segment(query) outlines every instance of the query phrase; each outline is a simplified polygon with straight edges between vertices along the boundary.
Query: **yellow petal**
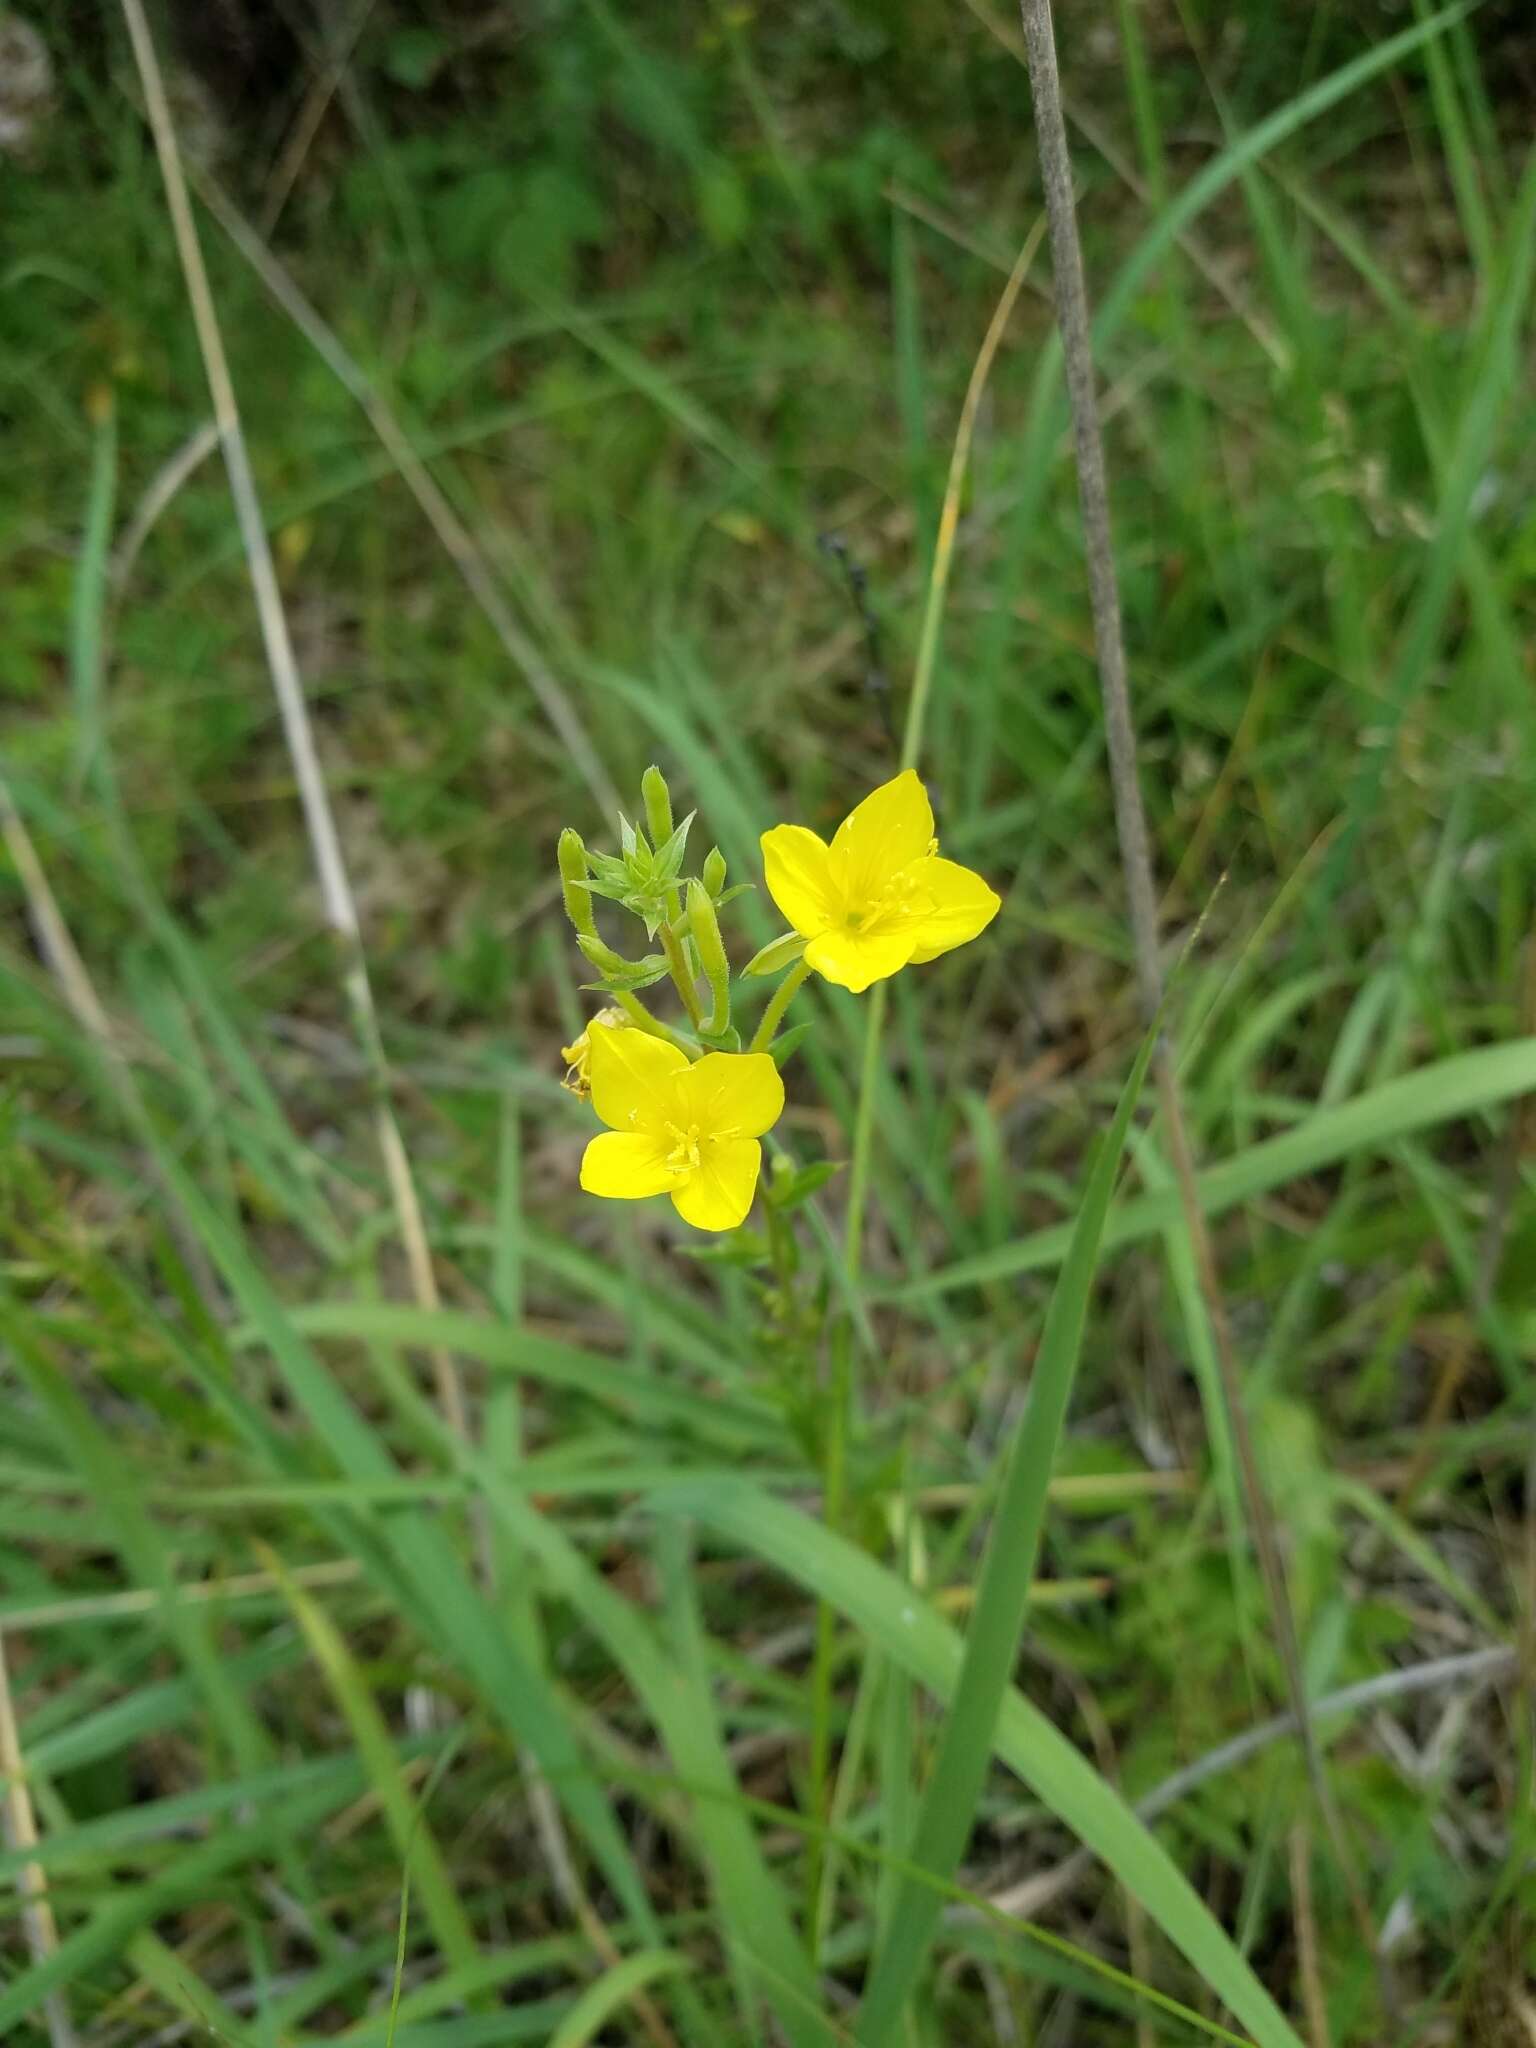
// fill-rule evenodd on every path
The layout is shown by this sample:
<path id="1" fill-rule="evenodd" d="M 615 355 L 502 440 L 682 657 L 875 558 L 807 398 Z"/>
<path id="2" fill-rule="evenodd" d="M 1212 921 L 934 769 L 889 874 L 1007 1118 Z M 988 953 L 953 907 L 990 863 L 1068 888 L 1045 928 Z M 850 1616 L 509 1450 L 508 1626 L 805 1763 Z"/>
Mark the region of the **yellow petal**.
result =
<path id="1" fill-rule="evenodd" d="M 915 940 L 912 928 L 887 933 L 860 934 L 850 931 L 828 932 L 810 942 L 804 956 L 813 969 L 828 980 L 859 994 L 873 982 L 896 973 L 911 960 Z"/>
<path id="2" fill-rule="evenodd" d="M 834 920 L 835 908 L 832 891 L 830 853 L 825 843 L 814 833 L 799 825 L 780 825 L 761 835 L 766 887 L 776 905 L 795 930 L 809 937 L 825 929 Z"/>
<path id="3" fill-rule="evenodd" d="M 579 1182 L 586 1192 L 613 1199 L 638 1199 L 674 1189 L 678 1184 L 677 1171 L 667 1165 L 668 1149 L 666 1140 L 639 1133 L 608 1131 L 593 1138 L 585 1149 Z"/>
<path id="4" fill-rule="evenodd" d="M 936 856 L 919 864 L 915 878 L 921 892 L 933 900 L 933 906 L 909 927 L 916 941 L 911 957 L 913 964 L 923 963 L 973 939 L 995 918 L 1002 900 L 981 876 L 957 863 Z"/>
<path id="5" fill-rule="evenodd" d="M 753 1138 L 728 1138 L 705 1143 L 701 1148 L 701 1163 L 682 1184 L 673 1187 L 672 1198 L 679 1215 L 696 1228 L 715 1231 L 731 1230 L 744 1221 L 751 1208 L 761 1162 L 761 1145 Z"/>
<path id="6" fill-rule="evenodd" d="M 729 1054 L 710 1053 L 691 1066 L 682 1083 L 690 1108 L 689 1122 L 697 1124 L 702 1138 L 757 1137 L 770 1129 L 784 1109 L 784 1085 L 774 1060 L 766 1053 Z"/>
<path id="7" fill-rule="evenodd" d="M 683 1051 L 639 1028 L 615 1029 L 590 1027 L 588 1066 L 594 1108 L 602 1121 L 617 1131 L 661 1130 L 666 1124 L 679 1122 L 676 1078 L 689 1064 Z"/>
<path id="8" fill-rule="evenodd" d="M 934 820 L 927 794 L 915 771 L 906 770 L 865 798 L 838 828 L 831 846 L 831 870 L 848 906 L 855 911 L 878 896 L 896 874 L 929 855 L 934 843 Z"/>

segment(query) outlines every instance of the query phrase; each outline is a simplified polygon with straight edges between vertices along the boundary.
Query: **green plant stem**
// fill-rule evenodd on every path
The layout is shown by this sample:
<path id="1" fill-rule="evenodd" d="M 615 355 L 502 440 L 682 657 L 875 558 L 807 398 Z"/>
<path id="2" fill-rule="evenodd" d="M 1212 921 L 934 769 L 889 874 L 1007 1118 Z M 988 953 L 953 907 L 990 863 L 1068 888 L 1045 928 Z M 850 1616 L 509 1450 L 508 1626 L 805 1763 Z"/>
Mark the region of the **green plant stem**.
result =
<path id="1" fill-rule="evenodd" d="M 871 1170 L 875 1087 L 881 1057 L 883 1030 L 889 995 L 889 982 L 876 983 L 868 1004 L 851 1154 L 844 1242 L 844 1268 L 849 1282 L 856 1284 L 861 1272 L 864 1219 Z"/>
<path id="2" fill-rule="evenodd" d="M 774 992 L 766 1008 L 750 1043 L 749 1051 L 762 1052 L 769 1049 L 791 1001 L 807 979 L 811 970 L 803 957 L 789 971 Z"/>
<path id="3" fill-rule="evenodd" d="M 702 1028 L 702 1011 L 693 977 L 690 971 L 683 944 L 669 924 L 663 923 L 660 928 L 660 934 L 672 979 L 677 987 L 693 1028 L 697 1031 Z"/>
<path id="4" fill-rule="evenodd" d="M 681 1035 L 652 1015 L 632 992 L 615 990 L 612 994 L 615 1004 L 624 1011 L 634 1026 L 652 1036 L 658 1037 L 686 1052 L 694 1050 Z"/>
<path id="5" fill-rule="evenodd" d="M 833 1673 L 836 1657 L 837 1613 L 831 1603 L 821 1599 L 817 1604 L 812 1674 L 808 1806 L 818 1831 L 810 1838 L 807 1854 L 806 1935 L 813 1968 L 817 1965 L 820 1931 L 823 1920 L 822 1896 L 829 1840 L 824 1823 L 830 1819 L 832 1727 L 834 1700 Z M 840 1320 L 832 1332 L 828 1423 L 823 1449 L 823 1524 L 832 1534 L 841 1534 L 846 1513 L 848 1426 L 852 1391 L 851 1334 L 847 1320 Z"/>
<path id="6" fill-rule="evenodd" d="M 863 1227 L 871 1163 L 875 1077 L 880 1057 L 889 983 L 876 983 L 868 1008 L 853 1140 L 844 1246 L 844 1278 L 851 1293 L 856 1291 L 860 1275 Z M 818 1601 L 811 1690 L 810 1811 L 817 1823 L 829 1818 L 828 1808 L 836 1628 L 835 1610 L 825 1600 Z M 848 1324 L 842 1320 L 834 1331 L 831 1415 L 823 1451 L 823 1522 L 830 1532 L 840 1534 L 845 1508 L 847 1442 L 853 1389 Z M 825 1837 L 814 1836 L 808 1855 L 807 1928 L 813 1964 L 816 1958 L 825 1862 Z"/>

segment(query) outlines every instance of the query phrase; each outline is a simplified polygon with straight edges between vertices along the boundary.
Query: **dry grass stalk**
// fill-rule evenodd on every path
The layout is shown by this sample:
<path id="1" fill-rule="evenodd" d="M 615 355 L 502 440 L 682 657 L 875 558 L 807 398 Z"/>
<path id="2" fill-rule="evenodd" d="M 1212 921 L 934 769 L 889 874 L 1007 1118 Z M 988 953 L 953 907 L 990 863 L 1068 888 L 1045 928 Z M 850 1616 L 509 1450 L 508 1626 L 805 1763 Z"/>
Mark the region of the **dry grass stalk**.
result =
<path id="1" fill-rule="evenodd" d="M 178 143 L 163 78 L 141 0 L 122 1 L 167 196 L 169 214 L 212 399 L 214 415 L 254 595 L 267 662 L 298 787 L 327 922 L 339 942 L 342 980 L 357 1036 L 368 1058 L 375 1091 L 375 1122 L 392 1201 L 418 1305 L 432 1310 L 441 1305 L 418 1193 L 391 1103 L 392 1083 L 379 1032 L 353 894 L 317 750 L 250 462 L 222 336 L 199 244 Z M 441 1410 L 456 1434 L 467 1434 L 468 1418 L 457 1368 L 446 1352 L 434 1348 L 429 1357 Z"/>
<path id="2" fill-rule="evenodd" d="M 1073 425 L 1087 571 L 1115 809 L 1143 1015 L 1149 1023 L 1159 1012 L 1163 993 L 1153 862 L 1142 797 L 1110 520 L 1109 499 L 1087 296 L 1049 0 L 1020 0 L 1056 283 L 1056 301 Z M 1163 1044 L 1157 1063 L 1159 1101 L 1186 1224 L 1214 1342 L 1249 1521 L 1261 1566 L 1291 1706 L 1301 1732 L 1310 1778 L 1366 1944 L 1379 1961 L 1379 1951 L 1351 1847 L 1312 1731 L 1293 1610 L 1273 1514 L 1259 1470 L 1214 1253 L 1198 1195 L 1193 1154 L 1172 1047 Z"/>
<path id="3" fill-rule="evenodd" d="M 3 1635 L 0 1635 L 0 1772 L 4 1772 L 6 1833 L 14 1850 L 24 1853 L 37 1847 L 38 1835 L 12 1700 Z M 22 1914 L 28 1949 L 35 1964 L 44 1962 L 58 1949 L 58 1932 L 44 1872 L 37 1862 L 24 1863 L 17 1882 L 23 1902 Z M 75 2048 L 77 2037 L 61 1993 L 54 1991 L 43 2001 L 51 2048 Z"/>

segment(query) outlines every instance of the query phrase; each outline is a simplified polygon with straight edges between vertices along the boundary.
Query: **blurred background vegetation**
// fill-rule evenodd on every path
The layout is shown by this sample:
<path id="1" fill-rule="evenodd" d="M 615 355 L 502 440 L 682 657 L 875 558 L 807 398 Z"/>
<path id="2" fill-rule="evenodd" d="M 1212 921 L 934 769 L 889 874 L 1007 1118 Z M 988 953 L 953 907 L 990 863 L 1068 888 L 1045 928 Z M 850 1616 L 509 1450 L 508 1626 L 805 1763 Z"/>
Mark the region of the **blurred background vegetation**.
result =
<path id="1" fill-rule="evenodd" d="M 702 1259 L 664 1212 L 615 1215 L 576 1192 L 589 1116 L 561 1091 L 559 1052 L 596 1000 L 581 989 L 552 866 L 563 823 L 608 846 L 604 773 L 627 799 L 656 759 L 738 879 L 754 875 L 756 832 L 781 817 L 825 829 L 891 772 L 960 401 L 990 316 L 1041 203 L 1019 31 L 1003 0 L 162 0 L 154 25 L 197 188 L 266 250 L 266 280 L 201 210 L 201 230 L 449 1319 L 396 1306 L 412 1298 L 375 1140 L 374 1078 L 326 933 L 124 25 L 112 7 L 42 0 L 0 28 L 0 700 L 10 856 L 0 867 L 0 1620 L 62 1948 L 4 1906 L 7 2040 L 382 2042 L 403 1939 L 399 2048 L 655 2038 L 595 1940 L 654 1963 L 660 2022 L 688 2044 L 773 2039 L 735 1978 L 744 1937 L 630 1627 L 681 1676 L 786 1896 L 798 1896 L 811 1603 L 782 1561 L 656 1510 L 668 1477 L 813 1500 L 793 1332 L 763 1337 L 750 1263 Z M 1181 984 L 1175 1030 L 1267 1475 L 1317 1694 L 1515 1641 L 1530 1613 L 1536 1222 L 1518 1046 L 1536 1029 L 1536 433 L 1531 430 L 1535 44 L 1528 7 L 1502 0 L 1435 17 L 1428 0 L 1122 0 L 1059 11 L 1146 790 L 1171 936 L 1210 912 Z M 1067 1214 L 1139 1037 L 1050 300 L 1042 252 L 1006 332 L 978 417 L 923 768 L 946 848 L 992 876 L 1006 907 L 983 945 L 901 980 L 893 1003 L 867 1261 L 878 1363 L 866 1370 L 855 1526 L 960 1624 Z M 1379 1983 L 1292 1743 L 1214 1776 L 1157 1822 L 1159 1837 L 1312 2044 L 1536 2040 L 1529 1705 L 1509 1657 L 1330 1721 L 1331 1771 L 1390 1967 Z M 1019 1684 L 1129 1797 L 1285 1703 L 1215 1398 L 1208 1329 L 1154 1138 L 1137 1141 L 1128 1220 L 1101 1275 Z M 958 1915 L 908 2039 L 1047 2044 L 1199 2038 L 1093 1972 L 1104 1958 L 1213 2021 L 1220 2009 L 1112 1878 L 1093 1868 L 1040 1896 L 1069 1953 Z M 897 1854 L 932 1724 L 856 1624 L 843 1633 L 838 1827 L 824 1959 L 835 2013 L 883 1908 L 880 1856 Z M 557 1850 L 488 1628 L 544 1670 L 657 1924 L 644 1926 L 577 1813 Z M 292 317 L 305 299 L 387 404 L 475 542 L 523 659 L 469 592 L 355 399 Z M 818 996 L 784 1134 L 798 1156 L 845 1158 L 860 1011 Z M 537 1527 L 489 1534 L 419 1392 L 419 1347 L 442 1339 L 461 1360 L 486 1460 Z M 1061 1865 L 1071 1835 L 1001 1767 L 963 1870 L 988 1898 Z M 51 894 L 110 1019 L 108 1037 L 71 1009 L 45 907 Z M 529 686 L 529 656 L 601 764 L 581 774 Z M 487 1569 L 479 1606 L 433 1612 L 443 1558 Z"/>

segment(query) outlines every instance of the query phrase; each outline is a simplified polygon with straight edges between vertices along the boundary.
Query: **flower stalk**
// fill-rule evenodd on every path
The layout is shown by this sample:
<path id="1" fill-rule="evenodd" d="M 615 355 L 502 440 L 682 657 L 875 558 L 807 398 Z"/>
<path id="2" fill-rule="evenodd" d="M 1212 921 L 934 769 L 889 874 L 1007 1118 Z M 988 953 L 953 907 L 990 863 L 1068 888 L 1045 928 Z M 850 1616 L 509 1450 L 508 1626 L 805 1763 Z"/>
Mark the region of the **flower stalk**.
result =
<path id="1" fill-rule="evenodd" d="M 813 970 L 803 955 L 791 968 L 772 995 L 751 1041 L 750 1048 L 753 1052 L 769 1051 L 790 1004 Z"/>

